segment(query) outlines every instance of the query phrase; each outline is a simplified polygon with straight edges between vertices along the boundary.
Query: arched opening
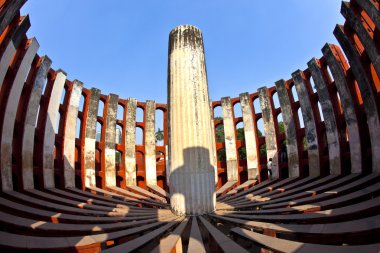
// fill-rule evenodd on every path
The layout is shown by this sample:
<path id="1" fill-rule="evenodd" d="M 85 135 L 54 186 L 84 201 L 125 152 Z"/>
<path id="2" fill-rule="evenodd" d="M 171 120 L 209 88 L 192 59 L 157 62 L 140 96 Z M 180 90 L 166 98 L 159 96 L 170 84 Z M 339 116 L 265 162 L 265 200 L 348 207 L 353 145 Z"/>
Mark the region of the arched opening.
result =
<path id="1" fill-rule="evenodd" d="M 120 170 L 120 167 L 122 159 L 122 153 L 120 151 L 116 150 L 115 151 L 115 161 L 116 171 Z"/>
<path id="2" fill-rule="evenodd" d="M 234 104 L 234 117 L 237 118 L 242 117 L 242 111 L 240 102 L 238 102 Z"/>
<path id="3" fill-rule="evenodd" d="M 218 105 L 219 106 L 214 107 L 213 114 L 214 112 L 214 119 L 223 119 L 222 107 Z"/>
<path id="4" fill-rule="evenodd" d="M 295 102 L 299 100 L 298 98 L 298 94 L 296 90 L 295 84 L 293 84 L 291 90 L 292 95 L 294 103 Z"/>
<path id="5" fill-rule="evenodd" d="M 274 108 L 279 108 L 280 106 L 278 95 L 277 91 L 275 92 L 274 92 L 272 96 L 272 100 L 274 105 Z"/>
<path id="6" fill-rule="evenodd" d="M 122 105 L 118 104 L 117 111 L 117 120 L 123 120 L 124 114 L 124 107 Z"/>
<path id="7" fill-rule="evenodd" d="M 116 124 L 115 133 L 115 143 L 118 144 L 122 144 L 122 135 L 123 131 L 122 127 L 118 124 Z"/>
<path id="8" fill-rule="evenodd" d="M 240 123 L 236 124 L 236 139 L 238 140 L 243 141 L 245 140 L 244 129 L 244 123 L 242 122 L 238 122 Z"/>
<path id="9" fill-rule="evenodd" d="M 278 133 L 281 134 L 285 134 L 284 122 L 283 121 L 282 113 L 279 113 L 277 116 L 278 129 Z"/>
<path id="10" fill-rule="evenodd" d="M 140 127 L 136 127 L 135 140 L 135 144 L 138 145 L 143 145 L 143 129 Z"/>
<path id="11" fill-rule="evenodd" d="M 320 103 L 318 100 L 318 104 L 319 116 L 321 122 L 325 120 L 324 119 L 322 108 Z"/>
<path id="12" fill-rule="evenodd" d="M 81 120 L 82 119 L 78 118 L 76 120 L 75 136 L 75 138 L 80 138 L 81 136 L 80 137 L 81 131 L 81 124 L 82 126 L 81 121 Z"/>
<path id="13" fill-rule="evenodd" d="M 261 118 L 259 119 L 258 119 L 256 123 L 257 125 L 258 136 L 261 137 L 261 136 L 265 136 L 264 125 L 263 119 Z"/>
<path id="14" fill-rule="evenodd" d="M 61 114 L 58 112 L 55 126 L 55 132 L 57 135 L 59 131 L 59 127 Z"/>
<path id="15" fill-rule="evenodd" d="M 262 112 L 260 104 L 259 98 L 257 98 L 253 101 L 254 113 L 257 114 Z"/>
<path id="16" fill-rule="evenodd" d="M 298 113 L 299 125 L 300 129 L 304 128 L 304 123 L 302 113 L 302 109 L 300 108 L 298 108 Z"/>
<path id="17" fill-rule="evenodd" d="M 64 102 L 65 97 L 67 89 L 66 91 L 66 87 L 64 87 L 62 91 L 61 97 L 60 100 L 60 104 L 63 104 Z"/>
<path id="18" fill-rule="evenodd" d="M 144 122 L 144 111 L 141 107 L 137 107 L 136 110 L 136 122 Z"/>
<path id="19" fill-rule="evenodd" d="M 165 165 L 165 154 L 163 152 L 159 151 L 157 151 L 156 154 L 156 162 L 157 166 L 161 165 L 159 166 Z"/>
<path id="20" fill-rule="evenodd" d="M 217 150 L 217 154 L 218 168 L 226 168 L 226 152 L 224 148 Z"/>
<path id="21" fill-rule="evenodd" d="M 241 146 L 238 150 L 238 153 L 239 161 L 242 160 L 244 160 L 245 163 L 247 161 L 245 161 L 247 157 L 246 154 L 246 148 L 244 145 L 242 148 Z M 245 164 L 240 165 L 242 166 Z"/>
<path id="22" fill-rule="evenodd" d="M 309 82 L 314 93 L 317 93 L 317 91 L 312 75 L 309 80 Z"/>
<path id="23" fill-rule="evenodd" d="M 101 141 L 102 127 L 101 123 L 98 121 L 97 120 L 96 129 L 96 141 L 100 142 Z"/>
<path id="24" fill-rule="evenodd" d="M 102 117 L 103 117 L 104 107 L 104 103 L 101 99 L 100 101 L 99 99 L 98 110 L 97 116 Z"/>
<path id="25" fill-rule="evenodd" d="M 331 70 L 329 66 L 326 66 L 327 74 L 327 78 L 328 78 L 330 83 L 334 81 L 334 78 L 332 74 Z"/>
<path id="26" fill-rule="evenodd" d="M 160 109 L 156 109 L 155 114 L 155 129 L 156 145 L 159 146 L 164 146 L 164 112 Z"/>
<path id="27" fill-rule="evenodd" d="M 221 142 L 225 142 L 224 127 L 223 123 L 220 123 L 222 124 L 218 124 L 215 128 L 216 140 L 217 143 Z"/>
<path id="28" fill-rule="evenodd" d="M 78 110 L 82 112 L 84 111 L 84 107 L 85 99 L 84 95 L 82 94 L 80 98 Z"/>

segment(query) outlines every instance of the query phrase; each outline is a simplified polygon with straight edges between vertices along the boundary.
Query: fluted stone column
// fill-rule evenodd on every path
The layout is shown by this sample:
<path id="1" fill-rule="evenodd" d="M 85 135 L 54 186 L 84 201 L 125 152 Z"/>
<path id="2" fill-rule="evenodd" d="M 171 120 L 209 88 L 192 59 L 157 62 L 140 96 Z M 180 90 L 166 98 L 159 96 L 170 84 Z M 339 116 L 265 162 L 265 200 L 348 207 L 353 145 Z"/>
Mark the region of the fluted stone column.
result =
<path id="1" fill-rule="evenodd" d="M 169 135 L 170 188 L 171 206 L 173 213 L 180 214 L 198 215 L 214 211 L 216 199 L 215 192 L 214 150 L 212 128 L 210 122 L 211 113 L 208 92 L 207 80 L 202 35 L 200 30 L 193 26 L 186 25 L 175 28 L 171 31 L 169 39 L 168 89 Z"/>

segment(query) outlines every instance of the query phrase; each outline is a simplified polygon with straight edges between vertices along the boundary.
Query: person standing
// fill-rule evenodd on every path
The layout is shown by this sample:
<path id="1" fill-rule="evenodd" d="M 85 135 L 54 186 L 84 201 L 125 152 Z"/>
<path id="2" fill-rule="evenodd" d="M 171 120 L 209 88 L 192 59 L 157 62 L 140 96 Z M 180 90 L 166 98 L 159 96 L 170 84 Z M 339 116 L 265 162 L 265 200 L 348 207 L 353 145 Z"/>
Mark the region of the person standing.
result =
<path id="1" fill-rule="evenodd" d="M 268 176 L 271 181 L 272 179 L 272 158 L 269 158 L 269 160 L 267 164 Z"/>

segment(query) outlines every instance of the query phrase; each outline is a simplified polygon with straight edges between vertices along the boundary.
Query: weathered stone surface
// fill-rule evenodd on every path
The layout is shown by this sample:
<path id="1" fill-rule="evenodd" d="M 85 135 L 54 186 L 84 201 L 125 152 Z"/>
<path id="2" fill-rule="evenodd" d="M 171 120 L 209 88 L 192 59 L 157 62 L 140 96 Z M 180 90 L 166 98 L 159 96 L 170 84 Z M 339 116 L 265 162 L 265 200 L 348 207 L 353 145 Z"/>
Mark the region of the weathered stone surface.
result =
<path id="1" fill-rule="evenodd" d="M 267 157 L 268 162 L 271 157 L 272 159 L 272 178 L 274 179 L 279 178 L 279 174 L 278 163 L 279 157 L 277 141 L 276 136 L 276 131 L 274 123 L 273 110 L 269 98 L 268 93 L 268 89 L 265 87 L 263 87 L 258 89 L 260 105 L 262 112 L 262 116 L 264 124 L 265 137 Z"/>
<path id="2" fill-rule="evenodd" d="M 95 157 L 96 149 L 95 151 L 96 139 L 96 133 L 97 115 L 99 103 L 100 94 L 100 90 L 95 88 L 91 88 L 91 94 L 89 100 L 89 104 L 87 114 L 86 123 L 85 135 L 84 156 L 85 182 L 85 186 L 88 187 L 96 186 L 95 167 Z"/>
<path id="3" fill-rule="evenodd" d="M 20 23 L 16 30 L 15 30 L 11 36 L 12 39 L 9 41 L 2 55 L 1 54 L 0 65 L 0 88 L 2 87 L 4 80 L 6 74 L 13 56 L 15 54 L 16 50 L 20 43 L 20 38 L 24 38 L 26 32 L 30 26 L 29 16 L 27 16 L 23 18 L 23 19 Z"/>
<path id="4" fill-rule="evenodd" d="M 362 162 L 361 143 L 360 138 L 359 127 L 357 117 L 354 106 L 353 99 L 349 90 L 347 82 L 342 67 L 338 61 L 338 56 L 333 55 L 336 48 L 332 45 L 327 44 L 323 47 L 322 51 L 331 71 L 334 78 L 335 84 L 337 88 L 340 99 L 340 101 L 347 126 L 349 138 L 350 138 L 349 145 L 350 145 L 351 167 L 351 173 L 362 173 Z"/>
<path id="5" fill-rule="evenodd" d="M 185 214 L 197 215 L 212 212 L 215 208 L 215 179 L 214 160 L 215 148 L 212 144 L 212 128 L 210 122 L 211 114 L 207 83 L 207 79 L 203 46 L 202 35 L 199 29 L 188 25 L 175 28 L 170 34 L 169 51 L 168 93 L 169 131 L 170 189 L 172 211 L 177 214 Z"/>
<path id="6" fill-rule="evenodd" d="M 248 93 L 243 93 L 239 95 L 242 112 L 243 121 L 244 125 L 244 131 L 247 162 L 248 179 L 255 179 L 258 174 L 258 164 L 257 149 L 258 151 L 257 142 L 257 130 L 253 120 L 253 114 L 251 106 L 250 98 Z"/>
<path id="7" fill-rule="evenodd" d="M 319 150 L 318 137 L 315 118 L 313 113 L 310 98 L 306 86 L 305 78 L 301 70 L 291 73 L 295 84 L 301 108 L 304 123 L 305 127 L 305 135 L 308 149 L 309 173 L 310 176 L 320 176 L 320 159 Z"/>
<path id="8" fill-rule="evenodd" d="M 151 100 L 146 101 L 145 122 L 144 140 L 145 150 L 145 159 L 146 175 L 146 179 L 147 185 L 157 185 L 156 164 L 156 149 L 155 126 L 155 102 Z"/>
<path id="9" fill-rule="evenodd" d="M 23 133 L 23 138 L 21 151 L 22 155 L 22 175 L 23 185 L 24 189 L 34 189 L 33 166 L 34 140 L 35 136 L 35 125 L 41 97 L 44 86 L 47 76 L 49 70 L 52 62 L 47 56 L 42 56 L 41 63 L 33 83 L 33 87 L 31 93 L 27 106 L 25 119 Z"/>
<path id="10" fill-rule="evenodd" d="M 367 54 L 371 61 L 375 69 L 378 76 L 380 76 L 380 58 L 378 49 L 376 47 L 375 43 L 372 39 L 360 20 L 355 14 L 351 8 L 349 3 L 343 1 L 342 4 L 341 12 L 342 14 L 345 18 L 347 23 L 354 29 L 358 36 L 365 49 L 366 54 Z"/>
<path id="11" fill-rule="evenodd" d="M 236 140 L 233 111 L 231 102 L 230 97 L 223 97 L 221 100 L 223 116 L 223 122 L 225 142 L 225 147 L 227 167 L 227 177 L 228 181 L 238 181 L 238 163 L 237 159 Z"/>
<path id="12" fill-rule="evenodd" d="M 376 25 L 375 27 L 379 32 L 380 30 L 380 14 L 379 10 L 375 7 L 372 1 L 364 0 L 355 0 L 356 3 L 362 8 L 363 8 L 368 15 L 375 24 Z"/>
<path id="13" fill-rule="evenodd" d="M 66 74 L 62 71 L 58 70 L 56 75 L 48 106 L 47 113 L 47 117 L 45 125 L 44 133 L 43 156 L 43 170 L 44 188 L 51 188 L 55 187 L 54 174 L 54 161 L 55 135 L 58 130 L 56 124 L 59 112 L 59 108 L 60 102 L 66 79 Z"/>
<path id="14" fill-rule="evenodd" d="M 38 42 L 34 39 L 32 39 L 29 44 L 25 54 L 21 62 L 14 79 L 11 88 L 5 107 L 1 109 L 4 110 L 4 118 L 1 136 L 1 168 L 2 190 L 4 191 L 13 190 L 12 173 L 12 154 L 13 136 L 17 110 L 22 90 L 29 71 L 29 69 L 39 47 Z"/>
<path id="15" fill-rule="evenodd" d="M 213 157 L 209 158 L 211 159 L 211 164 L 214 165 L 215 179 L 215 185 L 217 185 L 218 181 L 218 176 L 217 159 L 216 144 L 216 140 L 214 137 L 215 135 L 214 120 L 212 104 L 211 100 L 210 102 L 210 120 L 212 135 L 211 139 L 212 143 L 212 147 L 214 147 L 212 151 L 210 152 L 213 152 Z"/>
<path id="16" fill-rule="evenodd" d="M 67 107 L 66 123 L 64 135 L 63 155 L 64 155 L 63 159 L 64 165 L 64 183 L 66 188 L 70 188 L 75 187 L 75 146 L 76 126 L 81 95 L 83 86 L 83 83 L 77 80 L 74 80 L 69 102 L 68 109 Z"/>
<path id="17" fill-rule="evenodd" d="M 133 98 L 127 98 L 126 112 L 125 135 L 125 162 L 126 184 L 128 186 L 132 186 L 136 185 L 136 157 L 135 153 L 136 137 L 135 139 L 136 131 L 136 114 L 137 100 Z"/>
<path id="18" fill-rule="evenodd" d="M 327 83 L 324 78 L 321 70 L 319 64 L 314 57 L 312 60 L 308 62 L 308 66 L 314 81 L 315 86 L 317 90 L 318 94 L 319 101 L 321 105 L 325 125 L 329 156 L 330 174 L 341 174 L 342 171 L 341 150 L 339 138 L 339 134 L 336 121 L 332 103 L 331 101 L 329 92 L 327 87 Z"/>
<path id="19" fill-rule="evenodd" d="M 16 15 L 18 11 L 19 11 L 26 1 L 27 0 L 16 0 L 12 1 L 9 1 L 7 5 L 3 6 L 2 5 L 3 9 L 1 10 L 0 21 L 0 34 L 2 34 L 8 24 L 10 24 L 12 20 Z M 4 3 L 5 2 L 1 3 L 4 4 Z"/>
<path id="20" fill-rule="evenodd" d="M 296 130 L 294 118 L 288 91 L 284 80 L 280 80 L 275 83 L 278 96 L 280 104 L 284 127 L 286 139 L 287 154 L 288 158 L 288 163 L 289 177 L 299 177 L 300 173 L 299 162 L 299 155 L 298 151 Z"/>
<path id="21" fill-rule="evenodd" d="M 105 127 L 105 136 L 103 158 L 104 162 L 105 176 L 106 186 L 116 186 L 116 163 L 115 159 L 116 157 L 115 150 L 116 128 L 116 124 L 118 101 L 118 95 L 111 94 L 107 97 L 106 106 L 107 110 Z"/>
<path id="22" fill-rule="evenodd" d="M 366 77 L 366 72 L 360 60 L 360 58 L 354 46 L 350 42 L 344 33 L 343 28 L 344 27 L 338 26 L 334 29 L 334 34 L 341 46 L 350 64 L 350 67 L 354 75 L 358 85 L 363 102 L 366 115 L 370 138 L 371 143 L 372 157 L 372 172 L 380 172 L 380 151 L 380 128 L 379 113 L 378 115 L 379 109 L 377 105 L 375 95 L 367 76 Z"/>

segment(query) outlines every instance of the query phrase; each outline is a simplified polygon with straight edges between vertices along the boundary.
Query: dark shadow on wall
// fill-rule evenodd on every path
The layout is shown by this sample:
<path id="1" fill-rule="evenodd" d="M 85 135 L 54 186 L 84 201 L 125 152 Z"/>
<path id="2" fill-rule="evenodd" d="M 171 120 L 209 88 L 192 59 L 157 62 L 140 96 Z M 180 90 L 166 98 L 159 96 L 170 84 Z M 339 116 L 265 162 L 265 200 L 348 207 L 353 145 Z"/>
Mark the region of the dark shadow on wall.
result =
<path id="1" fill-rule="evenodd" d="M 179 210 L 186 210 L 186 215 L 196 215 L 213 212 L 215 207 L 215 170 L 210 161 L 210 152 L 208 149 L 201 147 L 191 147 L 183 150 L 183 165 L 174 170 L 171 170 L 169 179 L 172 208 L 172 212 L 179 214 Z"/>

